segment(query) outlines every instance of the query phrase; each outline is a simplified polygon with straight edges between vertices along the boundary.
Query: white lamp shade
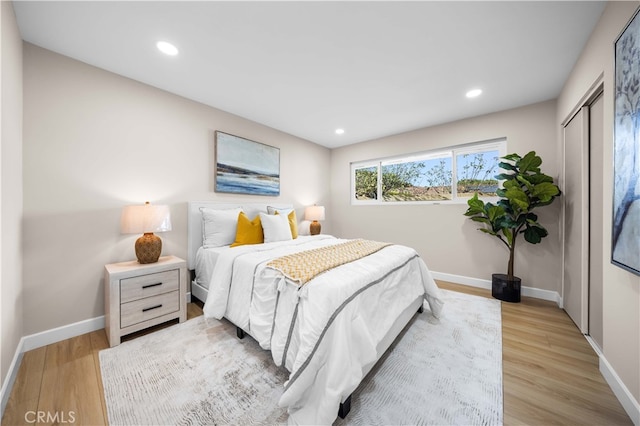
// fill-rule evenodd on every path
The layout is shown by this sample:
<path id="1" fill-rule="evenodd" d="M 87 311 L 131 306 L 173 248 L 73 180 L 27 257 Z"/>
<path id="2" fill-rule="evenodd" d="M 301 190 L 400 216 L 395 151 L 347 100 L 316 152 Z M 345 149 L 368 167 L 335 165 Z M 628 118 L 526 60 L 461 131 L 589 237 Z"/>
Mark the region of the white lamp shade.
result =
<path id="1" fill-rule="evenodd" d="M 312 206 L 306 207 L 305 212 L 305 219 L 308 220 L 312 221 L 317 220 L 324 220 L 325 218 L 325 210 L 324 206 L 317 206 L 316 205 Z"/>
<path id="2" fill-rule="evenodd" d="M 170 231 L 172 229 L 170 215 L 170 211 L 168 205 L 152 205 L 148 203 L 144 205 L 125 206 L 122 211 L 121 220 L 121 232 L 136 234 Z"/>

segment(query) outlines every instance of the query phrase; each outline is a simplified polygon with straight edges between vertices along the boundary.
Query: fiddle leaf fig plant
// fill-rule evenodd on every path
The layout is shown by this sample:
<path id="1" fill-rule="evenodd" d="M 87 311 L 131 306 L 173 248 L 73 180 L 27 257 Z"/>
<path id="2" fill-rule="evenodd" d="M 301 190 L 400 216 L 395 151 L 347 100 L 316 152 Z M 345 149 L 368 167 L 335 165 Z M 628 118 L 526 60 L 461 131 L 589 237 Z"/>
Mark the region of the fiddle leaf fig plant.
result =
<path id="1" fill-rule="evenodd" d="M 548 235 L 547 231 L 538 221 L 538 217 L 532 210 L 551 204 L 561 193 L 560 189 L 554 182 L 552 177 L 542 173 L 540 167 L 543 160 L 533 150 L 522 157 L 516 153 L 503 156 L 499 165 L 505 172 L 494 177 L 502 182 L 501 187 L 495 192 L 501 199 L 495 204 L 479 200 L 477 192 L 468 202 L 468 209 L 464 214 L 473 220 L 484 225 L 478 230 L 498 238 L 509 250 L 509 258 L 507 272 L 509 279 L 514 279 L 514 258 L 517 239 L 519 234 L 523 234 L 525 241 L 534 244 L 540 243 L 542 239 Z"/>

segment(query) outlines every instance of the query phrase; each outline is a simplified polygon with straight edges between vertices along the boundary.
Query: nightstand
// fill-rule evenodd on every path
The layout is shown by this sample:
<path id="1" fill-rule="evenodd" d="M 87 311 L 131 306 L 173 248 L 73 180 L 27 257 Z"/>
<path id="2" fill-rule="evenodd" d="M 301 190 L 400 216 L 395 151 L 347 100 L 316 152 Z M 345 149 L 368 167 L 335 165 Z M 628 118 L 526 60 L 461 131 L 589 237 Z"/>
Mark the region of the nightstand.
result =
<path id="1" fill-rule="evenodd" d="M 160 258 L 157 263 L 147 264 L 141 264 L 136 261 L 132 261 L 105 265 L 105 329 L 111 347 L 119 345 L 122 336 L 171 320 L 177 318 L 182 322 L 186 320 L 186 302 L 187 268 L 184 260 L 174 256 L 166 256 Z"/>

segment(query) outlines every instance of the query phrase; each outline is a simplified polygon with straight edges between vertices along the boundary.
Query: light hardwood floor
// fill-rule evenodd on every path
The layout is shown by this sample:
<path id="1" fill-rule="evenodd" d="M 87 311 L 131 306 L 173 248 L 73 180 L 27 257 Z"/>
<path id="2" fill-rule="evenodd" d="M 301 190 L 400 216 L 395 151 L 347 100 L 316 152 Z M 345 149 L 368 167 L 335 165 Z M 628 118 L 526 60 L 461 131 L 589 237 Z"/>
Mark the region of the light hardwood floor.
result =
<path id="1" fill-rule="evenodd" d="M 504 425 L 633 425 L 600 373 L 598 369 L 598 357 L 567 315 L 553 303 L 524 297 L 520 304 L 502 303 L 504 418 Z M 26 352 L 2 420 L 2 425 L 73 423 L 79 425 L 95 425 L 108 424 L 100 372 L 98 352 L 108 347 L 104 329 Z M 490 298 L 489 291 L 439 281 L 439 287 Z M 191 303 L 188 307 L 188 319 L 202 314 L 201 306 Z M 152 331 L 156 328 L 124 338 L 131 339 Z M 45 422 L 35 422 L 39 412 Z"/>

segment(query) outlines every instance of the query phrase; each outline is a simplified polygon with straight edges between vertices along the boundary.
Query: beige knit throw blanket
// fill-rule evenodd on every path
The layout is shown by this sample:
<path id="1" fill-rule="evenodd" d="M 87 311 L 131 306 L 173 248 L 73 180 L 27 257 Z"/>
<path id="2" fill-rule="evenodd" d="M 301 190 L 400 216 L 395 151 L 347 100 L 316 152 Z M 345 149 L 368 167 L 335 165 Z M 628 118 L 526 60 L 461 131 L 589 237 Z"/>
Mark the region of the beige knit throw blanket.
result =
<path id="1" fill-rule="evenodd" d="M 331 269 L 362 258 L 374 253 L 391 244 L 359 239 L 335 245 L 313 249 L 281 257 L 268 262 L 266 266 L 277 270 L 284 274 L 287 278 L 295 282 L 300 286 L 305 284 L 316 276 Z"/>

